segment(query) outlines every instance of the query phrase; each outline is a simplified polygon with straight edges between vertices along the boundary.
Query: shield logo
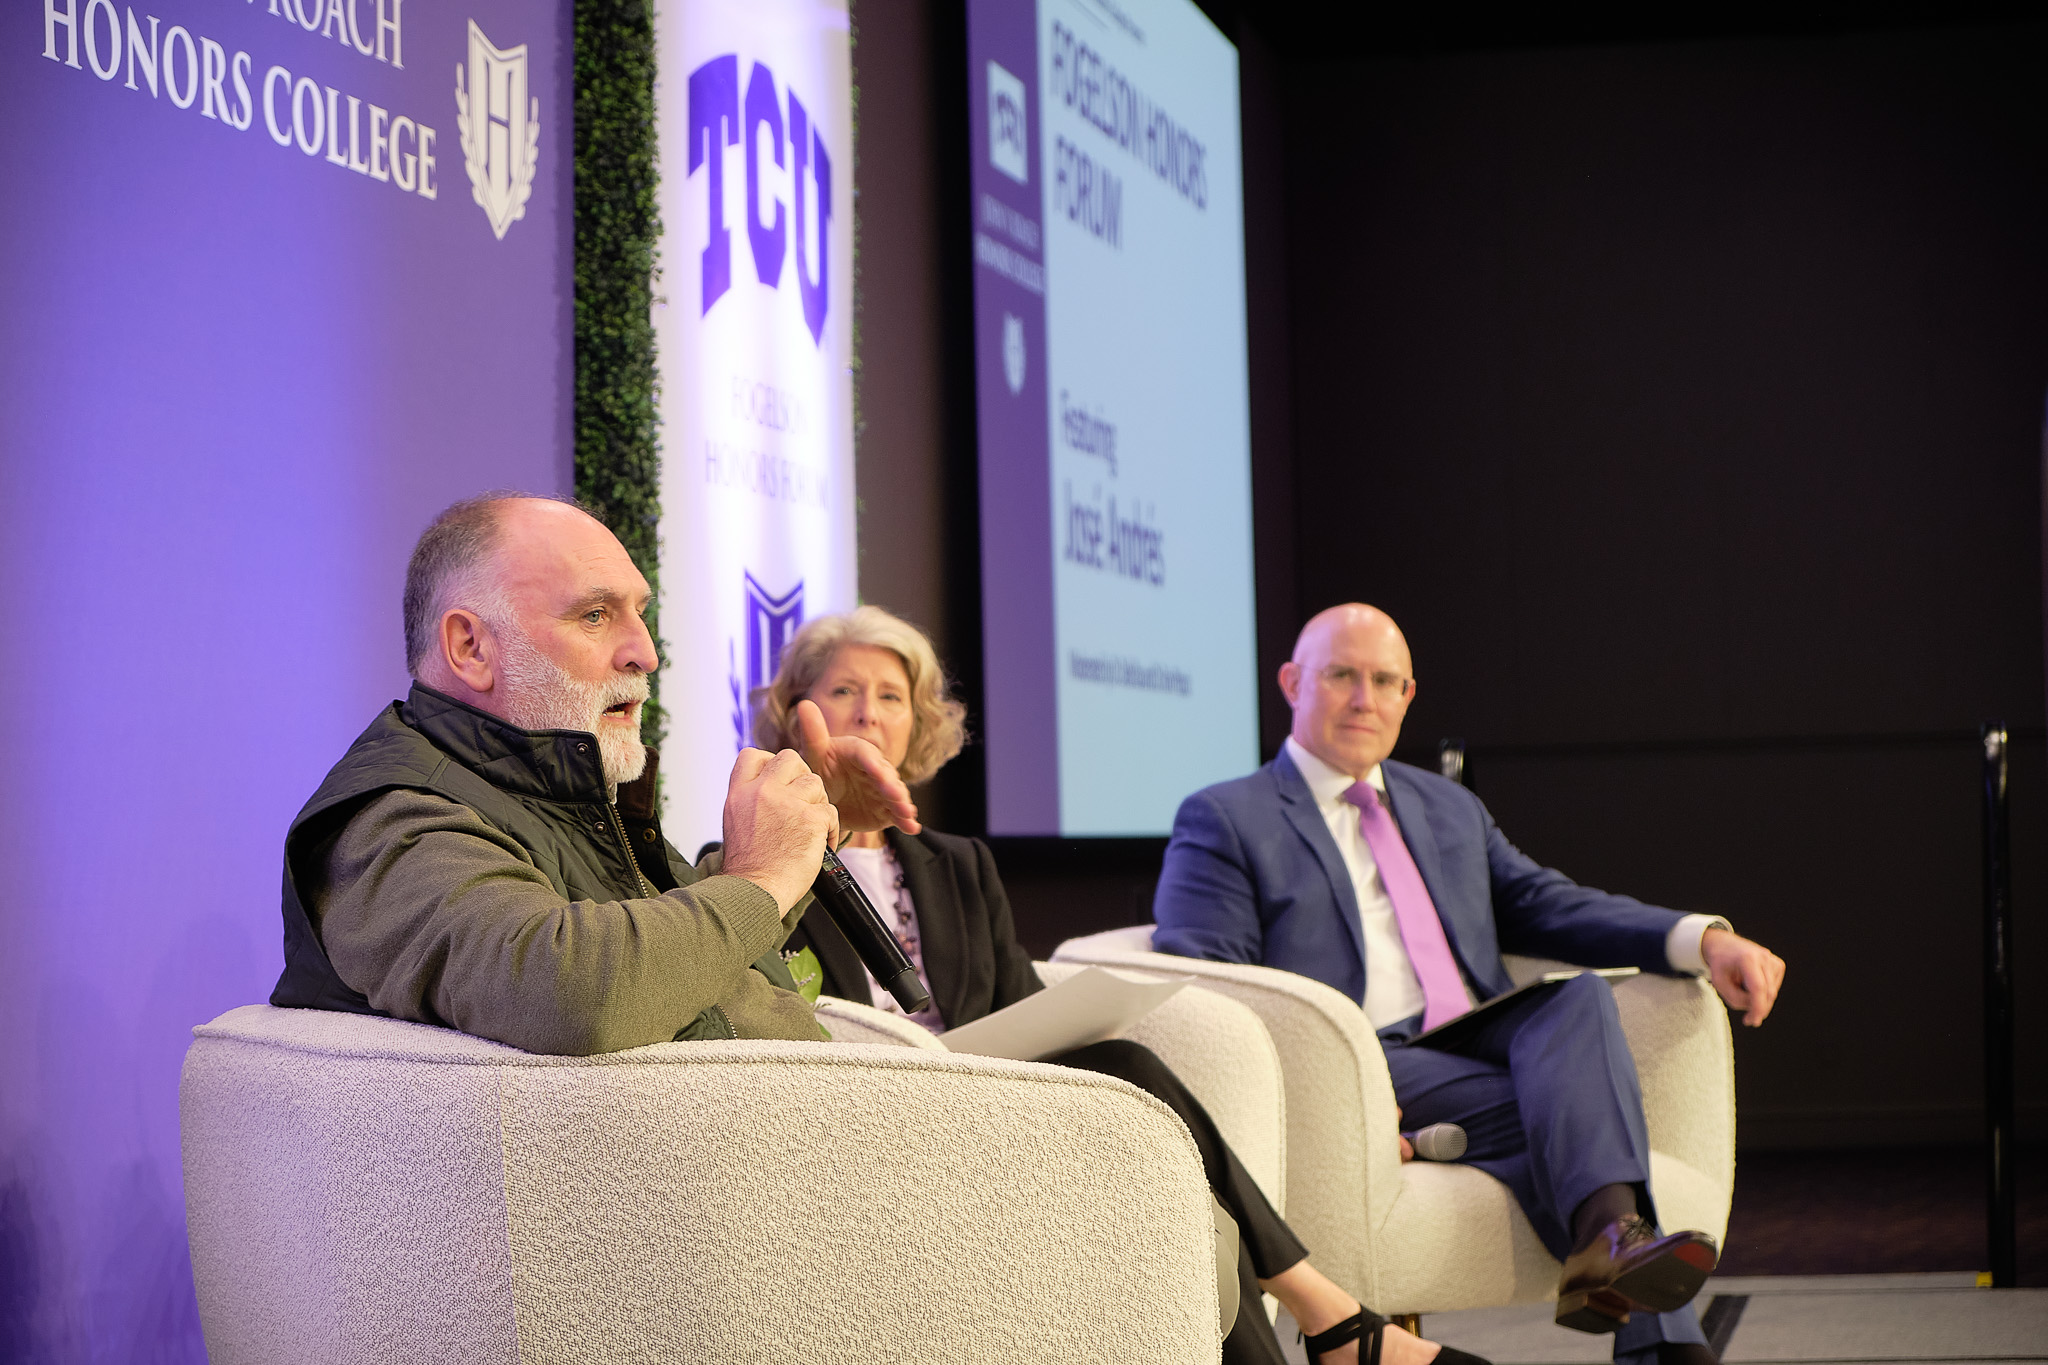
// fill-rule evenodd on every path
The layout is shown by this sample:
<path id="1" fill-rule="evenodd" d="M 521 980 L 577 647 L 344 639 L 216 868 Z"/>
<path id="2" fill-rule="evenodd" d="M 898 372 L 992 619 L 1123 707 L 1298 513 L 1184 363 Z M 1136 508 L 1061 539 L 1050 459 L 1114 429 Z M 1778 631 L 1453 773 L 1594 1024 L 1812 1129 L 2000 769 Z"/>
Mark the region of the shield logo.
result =
<path id="1" fill-rule="evenodd" d="M 1027 356 L 1023 320 L 1015 315 L 1006 313 L 1004 317 L 1003 357 L 1006 382 L 1013 395 L 1020 395 L 1025 382 Z"/>
<path id="2" fill-rule="evenodd" d="M 502 240 L 511 224 L 523 217 L 532 190 L 540 129 L 538 99 L 528 95 L 528 50 L 525 44 L 504 51 L 493 45 L 473 19 L 468 23 L 468 63 L 456 67 L 457 126 L 475 202 L 483 209 L 497 239 Z"/>
<path id="3" fill-rule="evenodd" d="M 777 598 L 761 586 L 750 573 L 743 573 L 745 585 L 748 657 L 748 692 L 766 685 L 774 678 L 783 651 L 803 619 L 803 584 L 801 580 L 785 595 Z"/>
<path id="4" fill-rule="evenodd" d="M 1024 84 L 1019 78 L 991 59 L 987 64 L 989 160 L 993 167 L 1022 186 L 1029 184 L 1029 158 L 1027 148 L 1027 98 Z"/>

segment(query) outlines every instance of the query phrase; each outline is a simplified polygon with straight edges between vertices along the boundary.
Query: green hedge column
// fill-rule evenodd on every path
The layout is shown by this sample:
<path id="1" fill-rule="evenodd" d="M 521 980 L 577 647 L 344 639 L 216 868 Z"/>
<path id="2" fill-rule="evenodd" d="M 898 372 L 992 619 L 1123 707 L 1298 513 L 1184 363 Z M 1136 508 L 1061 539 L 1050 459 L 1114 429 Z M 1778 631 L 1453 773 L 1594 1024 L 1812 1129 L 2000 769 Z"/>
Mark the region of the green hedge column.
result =
<path id="1" fill-rule="evenodd" d="M 658 595 L 659 453 L 657 440 L 655 344 L 651 315 L 659 221 L 656 197 L 653 10 L 649 0 L 575 0 L 575 493 L 610 525 Z M 657 746 L 665 735 L 665 715 L 656 693 L 643 714 L 643 740 Z M 659 642 L 657 610 L 649 610 L 648 626 Z"/>

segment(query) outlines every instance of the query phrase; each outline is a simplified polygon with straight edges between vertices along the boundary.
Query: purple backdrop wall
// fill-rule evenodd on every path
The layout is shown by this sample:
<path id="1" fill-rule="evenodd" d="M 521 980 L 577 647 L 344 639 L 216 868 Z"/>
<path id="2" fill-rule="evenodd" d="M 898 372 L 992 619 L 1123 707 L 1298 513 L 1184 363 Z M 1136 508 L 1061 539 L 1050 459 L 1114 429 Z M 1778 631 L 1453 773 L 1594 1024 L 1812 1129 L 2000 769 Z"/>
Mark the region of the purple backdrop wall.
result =
<path id="1" fill-rule="evenodd" d="M 1044 171 L 1039 158 L 1038 11 L 1035 0 L 972 0 L 968 8 L 969 121 L 975 232 L 974 315 L 979 450 L 987 828 L 996 835 L 1050 835 L 1060 831 L 1057 683 L 1052 555 L 1047 317 L 1043 244 Z M 990 131 L 992 63 L 1021 85 L 1023 108 L 1005 99 L 1006 142 L 1027 172 L 1023 182 L 996 168 Z"/>
<path id="2" fill-rule="evenodd" d="M 95 0 L 33 0 L 0 25 L 0 374 L 0 596 L 8 615 L 0 658 L 0 946 L 0 1360 L 203 1360 L 183 1225 L 176 1096 L 190 1026 L 267 994 L 279 966 L 279 852 L 288 820 L 352 737 L 405 684 L 397 607 L 406 551 L 433 510 L 494 484 L 560 491 L 572 485 L 569 6 L 544 0 L 497 0 L 479 16 L 497 48 L 528 44 L 529 95 L 540 103 L 531 200 L 501 238 L 472 195 L 457 118 L 455 66 L 469 58 L 468 14 L 417 0 L 402 9 L 402 68 L 378 57 L 376 35 L 302 29 L 289 1 L 158 0 L 157 94 L 147 78 L 152 18 L 136 6 L 137 66 L 126 48 L 131 9 Z M 432 200 L 369 167 L 371 105 L 435 129 Z M 282 82 L 273 88 L 287 146 L 273 140 L 262 99 L 270 66 L 311 78 L 295 135 Z M 354 170 L 347 132 L 304 153 L 315 102 L 348 119 L 350 95 L 362 101 Z M 361 22 L 395 13 L 396 0 L 357 0 Z"/>

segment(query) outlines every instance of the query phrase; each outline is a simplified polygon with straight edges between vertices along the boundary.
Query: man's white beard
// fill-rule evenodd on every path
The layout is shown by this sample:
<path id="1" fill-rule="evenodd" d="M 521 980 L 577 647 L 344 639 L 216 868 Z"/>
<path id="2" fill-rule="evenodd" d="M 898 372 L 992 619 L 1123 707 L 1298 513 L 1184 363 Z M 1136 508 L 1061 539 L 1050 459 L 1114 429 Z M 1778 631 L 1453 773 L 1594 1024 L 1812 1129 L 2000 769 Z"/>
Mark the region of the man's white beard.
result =
<path id="1" fill-rule="evenodd" d="M 488 623 L 499 645 L 498 688 L 504 716 L 519 728 L 530 730 L 562 729 L 592 733 L 598 740 L 604 778 L 610 788 L 639 779 L 646 765 L 646 751 L 637 733 L 602 719 L 604 709 L 624 701 L 646 702 L 651 688 L 644 673 L 617 673 L 603 683 L 586 683 L 575 678 L 535 645 L 507 612 Z"/>

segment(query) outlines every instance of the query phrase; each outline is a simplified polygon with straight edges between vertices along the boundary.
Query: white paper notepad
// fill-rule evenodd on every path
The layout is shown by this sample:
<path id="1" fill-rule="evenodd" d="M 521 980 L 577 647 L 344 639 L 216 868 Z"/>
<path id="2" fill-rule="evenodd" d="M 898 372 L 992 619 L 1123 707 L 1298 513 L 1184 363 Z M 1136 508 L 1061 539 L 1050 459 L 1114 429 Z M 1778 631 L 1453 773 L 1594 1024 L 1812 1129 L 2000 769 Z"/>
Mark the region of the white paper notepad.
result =
<path id="1" fill-rule="evenodd" d="M 1132 979 L 1091 966 L 1006 1008 L 941 1034 L 941 1040 L 950 1051 L 1019 1060 L 1040 1060 L 1117 1036 L 1188 984 L 1189 978 L 1158 981 Z"/>

